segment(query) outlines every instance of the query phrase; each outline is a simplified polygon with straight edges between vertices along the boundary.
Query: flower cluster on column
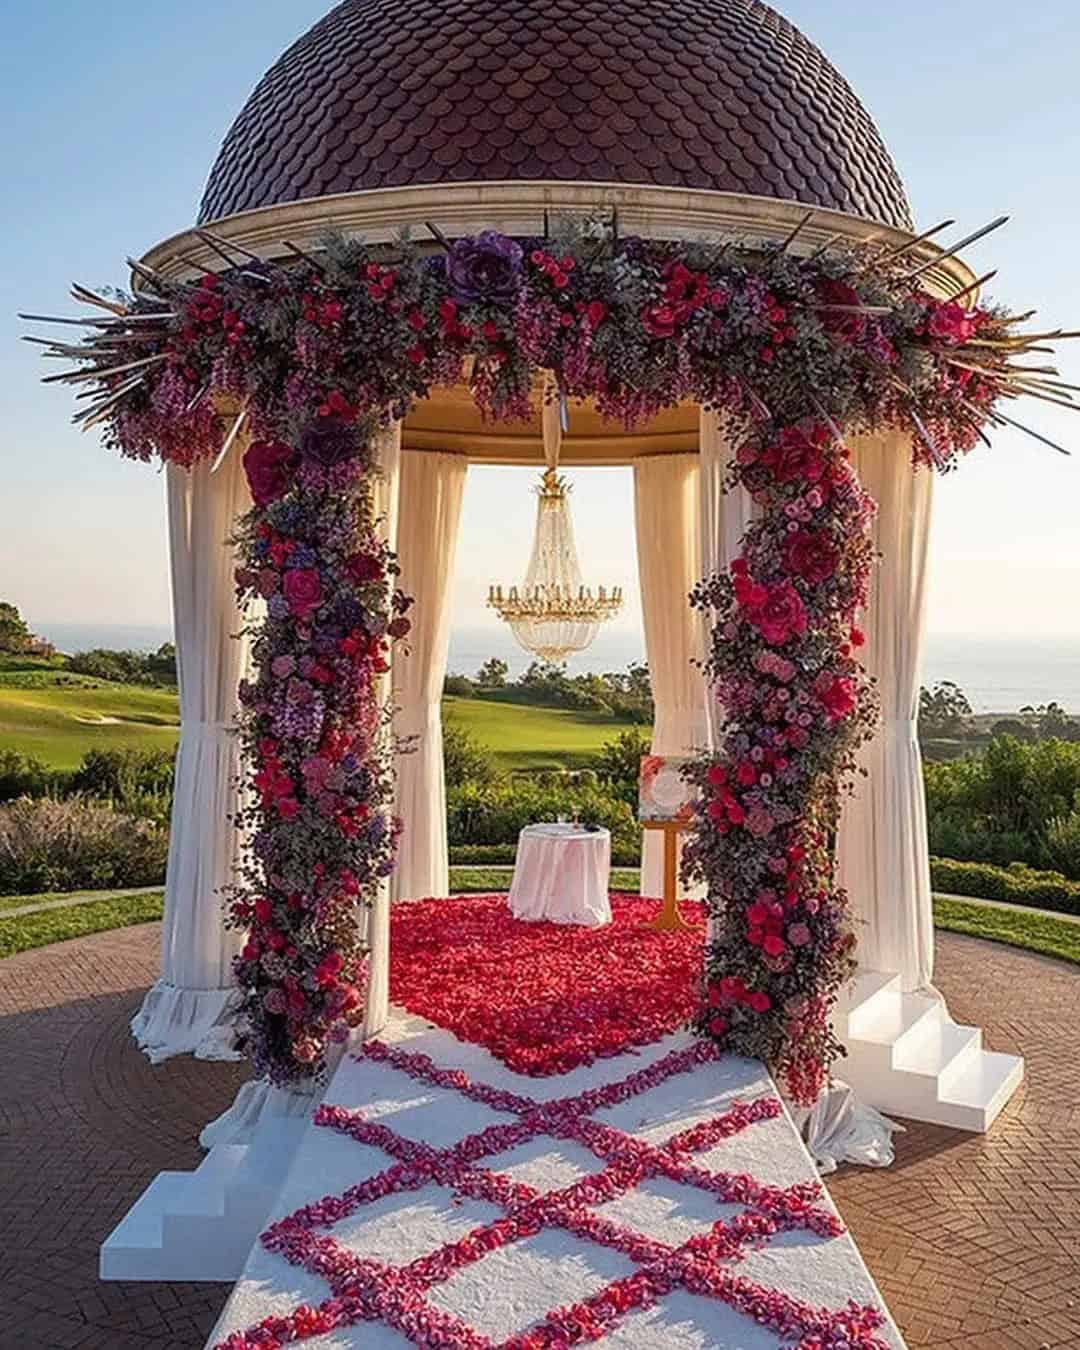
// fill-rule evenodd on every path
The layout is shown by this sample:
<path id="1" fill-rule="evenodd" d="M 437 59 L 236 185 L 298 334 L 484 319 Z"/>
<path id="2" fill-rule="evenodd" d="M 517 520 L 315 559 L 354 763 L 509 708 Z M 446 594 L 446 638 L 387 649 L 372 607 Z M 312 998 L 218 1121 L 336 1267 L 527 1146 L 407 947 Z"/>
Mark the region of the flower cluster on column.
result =
<path id="1" fill-rule="evenodd" d="M 707 947 L 705 1005 L 699 1017 L 701 1030 L 734 1050 L 764 1059 L 782 1072 L 796 1101 L 813 1103 L 839 1047 L 828 1021 L 838 987 L 852 971 L 854 942 L 845 896 L 834 884 L 834 841 L 841 786 L 854 767 L 855 751 L 872 729 L 876 714 L 875 694 L 856 654 L 863 640 L 856 618 L 866 599 L 873 554 L 870 532 L 875 506 L 858 482 L 847 451 L 827 424 L 807 420 L 794 425 L 765 427 L 737 451 L 732 483 L 749 491 L 760 508 L 727 575 L 707 579 L 695 592 L 694 603 L 713 615 L 707 669 L 724 716 L 721 745 L 691 769 L 700 786 L 696 831 L 686 850 L 690 867 L 707 882 L 713 939 Z"/>
<path id="2" fill-rule="evenodd" d="M 237 825 L 251 835 L 251 855 L 230 898 L 229 920 L 249 933 L 236 965 L 255 1070 L 277 1084 L 303 1082 L 323 1068 L 328 1043 L 344 1040 L 363 1015 L 366 951 L 357 914 L 393 867 L 397 823 L 391 814 L 392 786 L 387 723 L 378 683 L 388 668 L 389 643 L 407 631 L 406 600 L 393 586 L 396 561 L 376 528 L 372 489 L 374 465 L 353 424 L 329 409 L 302 433 L 297 447 L 276 440 L 252 443 L 244 462 L 255 505 L 239 529 L 240 566 L 235 574 L 241 598 L 263 608 L 254 628 L 253 675 L 241 688 L 246 798 Z"/>

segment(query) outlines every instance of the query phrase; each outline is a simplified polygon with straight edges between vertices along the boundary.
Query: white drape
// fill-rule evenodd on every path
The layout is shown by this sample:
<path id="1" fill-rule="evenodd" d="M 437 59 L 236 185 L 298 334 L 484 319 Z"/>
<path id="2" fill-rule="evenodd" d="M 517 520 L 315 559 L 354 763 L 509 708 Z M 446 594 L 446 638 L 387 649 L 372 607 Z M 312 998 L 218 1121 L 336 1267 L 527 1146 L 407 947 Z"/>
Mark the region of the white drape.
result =
<path id="1" fill-rule="evenodd" d="M 237 688 L 247 662 L 247 642 L 238 636 L 244 619 L 234 596 L 234 552 L 227 542 L 238 516 L 251 506 L 242 464 L 241 445 L 236 445 L 216 474 L 204 462 L 189 471 L 170 465 L 166 472 L 174 619 L 181 715 L 166 883 L 160 977 L 147 994 L 130 1027 L 138 1043 L 154 1064 L 183 1052 L 210 1059 L 239 1058 L 233 1047 L 236 996 L 230 967 L 241 936 L 224 928 L 221 888 L 233 880 L 242 842 L 231 820 L 237 806 L 238 748 L 233 726 L 238 707 Z"/>
<path id="2" fill-rule="evenodd" d="M 858 925 L 858 956 L 861 967 L 900 973 L 905 991 L 929 987 L 933 977 L 934 940 L 924 791 L 916 721 L 926 597 L 926 566 L 933 482 L 930 470 L 913 471 L 909 438 L 892 434 L 854 441 L 852 450 L 861 481 L 879 504 L 874 539 L 883 556 L 874 573 L 864 627 L 867 639 L 863 654 L 868 671 L 877 677 L 882 706 L 881 726 L 860 757 L 869 777 L 858 779 L 855 798 L 844 806 L 838 840 L 838 877 L 848 893 Z"/>
<path id="3" fill-rule="evenodd" d="M 397 811 L 404 823 L 398 867 L 392 880 L 392 898 L 401 899 L 446 895 L 449 887 L 445 784 L 442 743 L 441 700 L 448 656 L 451 614 L 451 592 L 467 464 L 465 456 L 437 452 L 407 451 L 402 457 L 398 544 L 404 590 L 415 599 L 407 651 L 395 659 L 393 676 L 398 733 L 410 746 L 397 760 Z"/>
<path id="4" fill-rule="evenodd" d="M 365 1036 L 375 1035 L 387 1023 L 389 1012 L 389 914 L 392 880 L 388 879 L 381 883 L 368 915 L 366 936 L 370 953 L 364 1029 Z M 397 549 L 401 474 L 401 425 L 399 421 L 377 435 L 376 452 L 380 472 L 377 480 L 375 506 L 379 531 L 393 549 Z M 389 700 L 392 691 L 391 676 L 384 680 L 380 696 Z M 401 658 L 395 653 L 391 658 L 392 667 Z"/>
<path id="5" fill-rule="evenodd" d="M 702 409 L 700 417 L 699 442 L 700 446 L 701 554 L 702 577 L 707 577 L 726 572 L 738 552 L 743 535 L 756 510 L 750 496 L 742 486 L 724 490 L 735 447 L 730 441 L 717 412 Z M 710 744 L 716 744 L 722 717 L 713 696 L 706 694 L 706 726 Z"/>
<path id="6" fill-rule="evenodd" d="M 653 755 L 687 755 L 705 742 L 705 687 L 702 672 L 694 662 L 702 657 L 702 626 L 699 615 L 689 607 L 688 594 L 701 576 L 700 475 L 697 454 L 672 454 L 641 457 L 634 460 L 635 517 L 639 576 L 646 651 L 655 710 L 651 748 Z M 650 830 L 643 832 L 641 894 L 652 897 L 663 894 L 663 832 Z"/>

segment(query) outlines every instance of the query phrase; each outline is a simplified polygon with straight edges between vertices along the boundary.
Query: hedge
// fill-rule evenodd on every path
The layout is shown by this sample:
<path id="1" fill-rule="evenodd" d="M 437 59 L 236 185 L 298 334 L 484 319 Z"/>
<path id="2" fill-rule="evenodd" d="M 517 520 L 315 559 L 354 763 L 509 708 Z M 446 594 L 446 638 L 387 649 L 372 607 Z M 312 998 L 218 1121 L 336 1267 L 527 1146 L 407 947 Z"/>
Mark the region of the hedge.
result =
<path id="1" fill-rule="evenodd" d="M 1003 868 L 983 863 L 961 862 L 940 858 L 930 858 L 932 888 L 938 892 L 995 900 L 1031 907 L 1048 909 L 1067 914 L 1080 915 L 1080 882 L 1071 881 L 1058 872 L 1036 870 L 1018 862 Z"/>

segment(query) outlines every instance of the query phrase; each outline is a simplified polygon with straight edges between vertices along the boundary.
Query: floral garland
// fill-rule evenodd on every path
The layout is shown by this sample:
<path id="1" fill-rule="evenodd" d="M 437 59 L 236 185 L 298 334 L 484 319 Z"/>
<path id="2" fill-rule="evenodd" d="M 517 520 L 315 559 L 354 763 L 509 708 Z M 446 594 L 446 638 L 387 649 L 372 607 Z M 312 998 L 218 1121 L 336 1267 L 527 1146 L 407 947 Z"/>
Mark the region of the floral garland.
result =
<path id="1" fill-rule="evenodd" d="M 363 1017 L 364 949 L 356 916 L 393 867 L 397 824 L 391 815 L 393 784 L 385 748 L 386 730 L 378 684 L 387 669 L 388 642 L 407 632 L 406 600 L 391 588 L 397 564 L 376 531 L 370 458 L 350 422 L 336 414 L 309 425 L 296 450 L 286 442 L 256 441 L 243 458 L 255 506 L 239 525 L 237 586 L 241 601 L 262 600 L 266 614 L 254 627 L 253 678 L 241 684 L 241 728 L 247 789 L 237 823 L 251 837 L 251 853 L 230 896 L 228 921 L 249 933 L 235 964 L 255 1070 L 279 1085 L 301 1081 L 323 1070 L 328 1042 L 342 1042 Z"/>
<path id="2" fill-rule="evenodd" d="M 697 600 L 718 616 L 710 668 L 731 711 L 720 757 L 701 762 L 697 776 L 707 792 L 693 851 L 720 933 L 709 958 L 707 1033 L 783 1067 L 796 1098 L 810 1101 L 837 1049 L 827 1030 L 827 1009 L 851 961 L 843 898 L 831 883 L 836 794 L 871 718 L 865 680 L 851 656 L 853 616 L 865 593 L 868 505 L 841 453 L 837 431 L 908 430 L 917 462 L 948 469 L 992 425 L 1010 421 L 995 405 L 1001 394 L 1059 399 L 1058 388 L 1013 362 L 1043 336 L 1020 333 L 1019 316 L 928 295 L 906 246 L 827 247 L 800 258 L 788 246 L 665 242 L 622 237 L 596 222 L 566 226 L 561 237 L 516 240 L 489 231 L 426 251 L 410 243 L 378 248 L 337 236 L 312 257 L 289 245 L 293 265 L 271 264 L 203 232 L 229 266 L 194 283 L 171 281 L 137 264 L 144 288 L 130 301 L 79 295 L 106 310 L 81 348 L 55 343 L 48 354 L 75 359 L 82 368 L 57 378 L 97 385 L 77 421 L 107 426 L 107 439 L 125 455 L 190 465 L 229 446 L 217 409 L 227 403 L 258 439 L 248 463 L 253 490 L 271 480 L 279 496 L 258 505 L 242 531 L 244 595 L 271 590 L 268 617 L 257 641 L 259 678 L 246 695 L 245 746 L 260 804 L 252 809 L 259 862 L 243 879 L 232 920 L 254 928 L 239 968 L 260 1067 L 284 1082 L 321 1060 L 327 1039 L 355 1016 L 355 902 L 391 864 L 387 754 L 376 746 L 378 649 L 395 620 L 387 585 L 393 561 L 370 540 L 369 496 L 371 467 L 364 448 L 376 427 L 444 384 L 466 380 L 481 410 L 495 417 L 527 417 L 538 372 L 551 371 L 561 391 L 631 425 L 683 400 L 721 411 L 747 447 L 734 475 L 763 505 L 734 575 L 705 582 Z M 355 558 L 373 559 L 374 576 L 356 575 Z"/>
<path id="3" fill-rule="evenodd" d="M 859 485 L 846 450 L 827 426 L 813 421 L 763 432 L 739 448 L 731 483 L 749 492 L 761 509 L 728 573 L 699 585 L 692 602 L 714 616 L 708 668 L 724 717 L 719 758 L 701 759 L 690 771 L 702 789 L 696 802 L 699 823 L 686 854 L 690 870 L 707 881 L 714 926 L 706 953 L 706 1006 L 699 1020 L 702 1030 L 742 1053 L 759 1057 L 783 1072 L 795 1100 L 811 1105 L 819 1094 L 827 1067 L 841 1050 L 828 1023 L 833 994 L 854 971 L 854 939 L 844 894 L 833 886 L 833 847 L 841 782 L 852 772 L 857 746 L 873 732 L 877 698 L 854 653 L 864 640 L 855 618 L 865 602 L 874 554 L 870 532 L 876 506 Z"/>

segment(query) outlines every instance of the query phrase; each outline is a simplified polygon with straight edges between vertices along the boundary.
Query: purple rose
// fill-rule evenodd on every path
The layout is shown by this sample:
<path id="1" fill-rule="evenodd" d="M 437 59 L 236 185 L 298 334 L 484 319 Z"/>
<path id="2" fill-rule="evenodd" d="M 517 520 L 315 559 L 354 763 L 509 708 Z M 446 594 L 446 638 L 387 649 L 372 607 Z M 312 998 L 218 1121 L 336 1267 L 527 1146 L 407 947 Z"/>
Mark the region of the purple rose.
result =
<path id="1" fill-rule="evenodd" d="M 446 271 L 453 298 L 460 303 L 485 302 L 495 304 L 513 301 L 518 291 L 523 251 L 515 241 L 493 231 L 485 231 L 477 236 L 466 236 L 454 244 L 446 260 Z"/>
<path id="2" fill-rule="evenodd" d="M 289 489 L 294 452 L 292 447 L 282 442 L 274 441 L 254 441 L 243 456 L 243 464 L 254 503 L 259 507 L 265 507 L 280 498 Z"/>
<path id="3" fill-rule="evenodd" d="M 354 458 L 359 452 L 360 447 L 355 426 L 334 415 L 317 418 L 310 423 L 301 438 L 301 455 L 306 462 L 328 469 Z"/>

